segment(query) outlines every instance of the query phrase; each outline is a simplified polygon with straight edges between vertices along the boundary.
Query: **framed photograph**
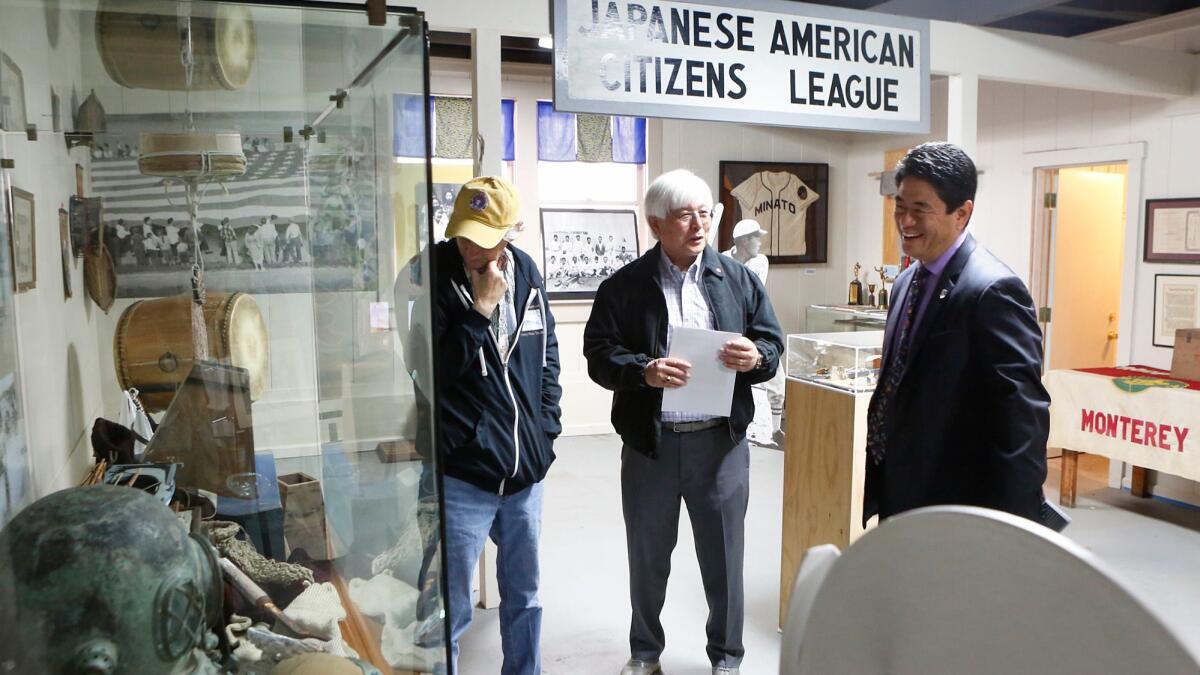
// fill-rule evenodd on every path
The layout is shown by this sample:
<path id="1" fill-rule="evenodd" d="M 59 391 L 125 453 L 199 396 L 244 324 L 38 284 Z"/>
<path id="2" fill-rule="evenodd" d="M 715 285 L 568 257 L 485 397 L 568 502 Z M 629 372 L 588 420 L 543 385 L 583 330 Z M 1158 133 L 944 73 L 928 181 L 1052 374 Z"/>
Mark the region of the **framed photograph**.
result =
<path id="1" fill-rule="evenodd" d="M 1200 263 L 1200 198 L 1146 199 L 1144 261 L 1149 262 Z"/>
<path id="2" fill-rule="evenodd" d="M 174 182 L 167 184 L 147 180 L 138 169 L 141 131 L 178 129 L 177 114 L 108 114 L 106 132 L 91 150 L 92 160 L 85 173 L 86 202 L 100 198 L 104 209 L 97 220 L 90 208 L 81 222 L 72 210 L 72 239 L 93 233 L 92 223 L 102 218 L 104 243 L 114 261 L 118 298 L 161 297 L 190 291 L 191 264 L 203 260 L 209 292 L 241 291 L 258 294 L 377 291 L 381 264 L 377 206 L 379 178 L 374 160 L 376 129 L 361 124 L 333 126 L 307 157 L 302 143 L 284 143 L 278 135 L 253 130 L 280 129 L 293 124 L 303 113 L 270 110 L 195 113 L 195 123 L 198 129 L 241 130 L 247 172 L 222 183 L 227 189 L 209 189 L 203 198 L 197 223 L 189 221 L 184 185 Z M 414 203 L 428 202 L 424 195 Z"/>
<path id="3" fill-rule="evenodd" d="M 8 131 L 24 131 L 28 123 L 23 77 L 20 69 L 12 58 L 0 51 L 0 129 Z"/>
<path id="4" fill-rule="evenodd" d="M 1161 347 L 1174 347 L 1176 330 L 1200 327 L 1200 275 L 1180 275 L 1158 274 L 1155 278 L 1154 313 L 1153 318 L 1153 345 Z"/>
<path id="5" fill-rule="evenodd" d="M 13 187 L 10 194 L 9 233 L 13 265 L 14 287 L 17 293 L 34 289 L 36 285 L 35 224 L 35 209 L 34 194 Z"/>
<path id="6" fill-rule="evenodd" d="M 454 183 L 435 183 L 431 183 L 432 193 L 432 201 L 435 243 L 445 240 L 445 234 L 454 205 L 462 184 Z M 423 191 L 419 189 L 418 203 L 424 204 L 425 198 Z M 418 188 L 424 188 L 423 184 L 419 184 Z"/>
<path id="7" fill-rule="evenodd" d="M 548 296 L 552 299 L 592 299 L 599 285 L 615 271 L 638 257 L 637 214 L 632 210 L 573 209 L 544 208 L 540 210 L 543 247 L 543 268 Z"/>
<path id="8" fill-rule="evenodd" d="M 726 252 L 732 245 L 732 232 L 735 224 L 744 219 L 755 219 L 766 233 L 763 237 L 761 250 L 771 264 L 795 264 L 822 263 L 827 261 L 829 164 L 813 163 L 721 161 L 719 165 L 719 200 L 725 207 L 719 227 L 718 249 Z"/>
<path id="9" fill-rule="evenodd" d="M 60 235 L 60 241 L 63 277 L 63 283 L 64 295 L 66 299 L 70 299 L 73 295 L 73 291 L 71 281 L 71 267 L 73 256 L 71 245 L 69 225 L 69 212 L 61 207 L 58 211 Z"/>

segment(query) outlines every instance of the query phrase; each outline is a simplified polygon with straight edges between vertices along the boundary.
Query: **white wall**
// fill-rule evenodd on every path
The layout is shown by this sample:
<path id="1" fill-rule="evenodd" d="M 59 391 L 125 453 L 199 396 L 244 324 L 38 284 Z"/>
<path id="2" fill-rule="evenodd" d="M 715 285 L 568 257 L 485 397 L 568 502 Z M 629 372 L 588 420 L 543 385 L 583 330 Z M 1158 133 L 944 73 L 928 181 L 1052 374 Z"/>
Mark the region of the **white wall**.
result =
<path id="1" fill-rule="evenodd" d="M 81 102 L 87 93 L 81 86 L 79 15 L 68 11 L 60 11 L 57 49 L 51 52 L 46 27 L 46 15 L 41 8 L 6 7 L 0 11 L 0 46 L 22 69 L 29 122 L 39 125 L 39 140 L 27 141 L 23 134 L 5 133 L 1 155 L 15 160 L 15 168 L 7 172 L 12 185 L 35 194 L 37 288 L 15 296 L 15 318 L 17 326 L 25 420 L 35 496 L 75 484 L 90 463 L 90 443 L 84 432 L 101 409 L 99 351 L 94 332 L 102 313 L 87 297 L 83 286 L 82 263 L 73 261 L 70 272 L 74 298 L 64 300 L 58 212 L 75 190 L 75 163 L 88 164 L 86 148 L 68 153 L 61 134 L 52 134 L 50 92 L 51 84 L 60 96 L 65 123 L 69 124 L 72 90 Z"/>

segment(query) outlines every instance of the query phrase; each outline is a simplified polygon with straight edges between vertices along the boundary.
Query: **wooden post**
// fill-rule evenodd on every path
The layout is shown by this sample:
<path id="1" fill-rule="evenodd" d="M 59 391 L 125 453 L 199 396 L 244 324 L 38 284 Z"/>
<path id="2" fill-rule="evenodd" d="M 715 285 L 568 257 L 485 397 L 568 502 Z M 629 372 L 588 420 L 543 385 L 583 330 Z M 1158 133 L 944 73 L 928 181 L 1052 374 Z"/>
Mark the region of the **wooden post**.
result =
<path id="1" fill-rule="evenodd" d="M 1137 497 L 1146 498 L 1150 496 L 1147 479 L 1148 475 L 1148 470 L 1142 467 L 1132 466 L 1131 477 L 1131 494 Z"/>
<path id="2" fill-rule="evenodd" d="M 1076 504 L 1077 490 L 1078 458 L 1079 452 L 1063 449 L 1060 483 L 1060 505 L 1073 508 Z"/>

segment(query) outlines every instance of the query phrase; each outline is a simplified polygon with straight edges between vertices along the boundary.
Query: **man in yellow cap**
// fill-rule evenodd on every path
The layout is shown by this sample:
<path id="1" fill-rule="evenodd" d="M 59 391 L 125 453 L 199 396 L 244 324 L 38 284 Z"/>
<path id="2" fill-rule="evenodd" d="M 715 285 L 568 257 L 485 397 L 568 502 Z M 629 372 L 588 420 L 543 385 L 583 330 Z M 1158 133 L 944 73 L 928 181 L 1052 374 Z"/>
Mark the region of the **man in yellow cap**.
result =
<path id="1" fill-rule="evenodd" d="M 438 304 L 436 329 L 439 424 L 437 445 L 444 470 L 447 589 L 453 658 L 457 664 L 458 640 L 471 623 L 471 577 L 487 537 L 497 543 L 504 675 L 540 675 L 541 607 L 537 596 L 539 579 L 538 546 L 542 508 L 542 480 L 554 458 L 552 443 L 561 431 L 558 348 L 554 325 L 539 272 L 529 255 L 508 244 L 520 230 L 518 198 L 512 186 L 500 178 L 482 177 L 467 182 L 457 196 L 443 242 L 435 247 L 437 278 L 433 294 Z"/>

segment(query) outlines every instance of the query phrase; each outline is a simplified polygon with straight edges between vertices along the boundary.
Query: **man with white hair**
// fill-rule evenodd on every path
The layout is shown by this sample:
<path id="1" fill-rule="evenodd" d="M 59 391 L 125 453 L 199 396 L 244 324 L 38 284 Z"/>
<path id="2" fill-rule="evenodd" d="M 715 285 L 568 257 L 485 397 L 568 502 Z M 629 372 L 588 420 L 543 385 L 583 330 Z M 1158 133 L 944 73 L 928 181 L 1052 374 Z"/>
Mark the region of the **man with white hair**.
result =
<path id="1" fill-rule="evenodd" d="M 658 662 L 666 641 L 660 619 L 679 523 L 681 499 L 687 505 L 709 610 L 707 652 L 714 675 L 737 675 L 743 656 L 744 591 L 743 586 L 744 527 L 749 485 L 749 451 L 745 434 L 753 414 L 751 386 L 774 376 L 783 347 L 783 335 L 761 281 L 743 265 L 706 245 L 712 224 L 712 191 L 700 178 L 683 169 L 659 176 L 647 190 L 644 207 L 646 219 L 659 244 L 600 284 L 583 336 L 590 378 L 614 393 L 611 419 L 623 442 L 621 475 L 623 512 L 626 528 L 632 613 L 630 637 L 631 656 L 621 675 L 649 675 L 662 671 Z M 730 417 L 662 411 L 663 389 L 686 386 L 692 365 L 685 360 L 669 357 L 673 331 L 681 326 L 738 333 L 740 337 L 727 341 L 714 357 L 737 373 Z"/>

